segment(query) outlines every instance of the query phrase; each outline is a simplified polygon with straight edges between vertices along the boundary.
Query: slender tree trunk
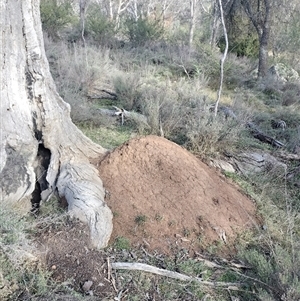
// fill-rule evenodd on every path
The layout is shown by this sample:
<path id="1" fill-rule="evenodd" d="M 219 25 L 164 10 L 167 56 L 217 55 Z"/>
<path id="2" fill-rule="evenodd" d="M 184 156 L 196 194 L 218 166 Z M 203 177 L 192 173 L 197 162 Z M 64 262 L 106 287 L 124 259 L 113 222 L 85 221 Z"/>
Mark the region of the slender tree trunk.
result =
<path id="1" fill-rule="evenodd" d="M 133 7 L 133 9 L 134 19 L 136 23 L 138 20 L 138 13 L 137 0 L 134 0 Z"/>
<path id="2" fill-rule="evenodd" d="M 110 21 L 113 21 L 114 17 L 113 12 L 113 7 L 112 0 L 108 0 L 108 5 L 109 17 Z"/>
<path id="3" fill-rule="evenodd" d="M 116 31 L 118 29 L 120 25 L 120 21 L 121 13 L 125 10 L 126 10 L 131 1 L 132 0 L 122 1 L 124 0 L 119 0 L 116 14 L 114 15 L 116 16 L 115 19 L 115 27 Z"/>
<path id="4" fill-rule="evenodd" d="M 217 10 L 218 5 L 217 5 L 216 1 L 214 1 L 213 6 L 213 12 L 212 10 L 213 18 L 211 28 L 211 33 L 210 42 L 211 48 L 214 48 L 216 46 L 216 42 L 217 34 L 219 27 L 219 17 L 218 8 Z"/>
<path id="5" fill-rule="evenodd" d="M 189 49 L 191 50 L 193 42 L 194 37 L 194 33 L 196 22 L 196 16 L 195 12 L 197 3 L 197 0 L 190 0 L 190 21 L 189 38 Z"/>
<path id="6" fill-rule="evenodd" d="M 95 144 L 83 135 L 72 122 L 70 118 L 70 106 L 59 97 L 53 80 L 50 73 L 47 59 L 45 55 L 41 25 L 38 0 L 10 0 L 1 2 L 1 63 L 1 140 L 0 163 L 1 206 L 9 206 L 18 209 L 23 212 L 29 212 L 32 202 L 46 201 L 54 193 L 67 200 L 69 213 L 90 225 L 92 243 L 98 247 L 105 247 L 108 241 L 112 230 L 112 213 L 104 202 L 104 187 L 96 169 L 90 164 L 90 160 L 101 158 L 107 152 L 104 148 Z M 37 195 L 37 199 L 32 199 L 32 195 Z"/>
<path id="7" fill-rule="evenodd" d="M 226 59 L 228 51 L 228 47 L 229 43 L 228 42 L 228 38 L 226 26 L 224 18 L 224 16 L 222 4 L 222 0 L 218 0 L 218 3 L 220 12 L 221 20 L 223 28 L 224 35 L 226 44 L 224 52 L 221 59 L 220 66 L 220 82 L 219 87 L 217 100 L 215 106 L 215 116 L 217 116 L 218 108 L 219 103 L 220 101 L 222 90 L 224 74 L 224 63 Z"/>
<path id="8" fill-rule="evenodd" d="M 80 14 L 81 32 L 81 36 L 85 53 L 85 65 L 88 66 L 88 62 L 87 53 L 85 37 L 85 17 L 88 5 L 89 5 L 89 0 L 80 0 Z"/>

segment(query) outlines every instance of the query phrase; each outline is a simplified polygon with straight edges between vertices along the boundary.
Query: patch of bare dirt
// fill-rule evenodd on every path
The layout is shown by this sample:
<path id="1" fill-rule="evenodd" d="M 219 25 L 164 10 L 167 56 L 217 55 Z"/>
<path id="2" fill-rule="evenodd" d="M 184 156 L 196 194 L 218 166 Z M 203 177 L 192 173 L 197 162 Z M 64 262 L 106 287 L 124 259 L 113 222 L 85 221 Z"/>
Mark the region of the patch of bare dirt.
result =
<path id="1" fill-rule="evenodd" d="M 40 250 L 44 250 L 45 257 L 44 260 L 48 269 L 52 274 L 52 278 L 58 282 L 63 283 L 72 290 L 79 292 L 86 296 L 106 297 L 115 295 L 113 287 L 111 283 L 107 278 L 108 274 L 106 260 L 108 256 L 104 250 L 96 250 L 91 247 L 90 243 L 88 227 L 77 220 L 69 218 L 61 223 L 54 223 L 50 225 L 42 226 L 43 229 L 39 230 L 39 236 L 37 240 L 40 246 Z M 50 300 L 60 300 L 58 296 L 55 299 L 53 294 Z"/>
<path id="2" fill-rule="evenodd" d="M 220 242 L 228 248 L 240 232 L 252 227 L 256 222 L 254 203 L 237 189 L 234 184 L 230 183 L 221 175 L 183 148 L 163 138 L 155 136 L 148 136 L 131 140 L 107 155 L 100 163 L 98 168 L 100 176 L 107 191 L 106 201 L 114 215 L 114 227 L 111 239 L 112 243 L 118 236 L 126 237 L 133 245 L 146 247 L 150 250 L 156 250 L 170 255 L 174 246 L 180 246 L 190 249 L 200 249 L 212 244 Z"/>

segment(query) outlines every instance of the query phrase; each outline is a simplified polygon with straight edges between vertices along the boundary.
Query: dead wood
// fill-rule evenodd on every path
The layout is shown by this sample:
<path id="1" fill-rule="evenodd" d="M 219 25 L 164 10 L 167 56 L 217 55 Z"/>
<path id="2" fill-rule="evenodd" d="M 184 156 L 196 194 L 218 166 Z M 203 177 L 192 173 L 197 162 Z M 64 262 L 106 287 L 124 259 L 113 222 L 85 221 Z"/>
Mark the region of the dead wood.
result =
<path id="1" fill-rule="evenodd" d="M 218 282 L 204 281 L 203 279 L 196 277 L 186 275 L 176 272 L 159 268 L 146 264 L 138 263 L 118 262 L 114 262 L 116 263 L 111 263 L 112 268 L 115 269 L 132 270 L 136 270 L 150 273 L 175 279 L 183 281 L 195 281 L 204 285 L 214 287 L 226 287 L 227 289 L 236 290 L 241 285 L 240 283 Z"/>
<path id="2" fill-rule="evenodd" d="M 257 127 L 254 123 L 250 122 L 247 122 L 246 124 L 249 129 L 250 127 L 250 131 L 254 138 L 255 138 L 261 141 L 262 142 L 267 143 L 273 146 L 278 147 L 280 148 L 285 146 L 285 144 L 269 136 L 264 133 L 259 129 Z"/>
<path id="3" fill-rule="evenodd" d="M 285 146 L 285 144 L 280 141 L 273 138 L 269 136 L 264 133 L 252 122 L 247 122 L 246 125 L 250 130 L 250 131 L 254 138 L 258 139 L 262 142 L 267 143 L 271 145 L 276 147 L 281 148 Z M 215 110 L 224 114 L 226 119 L 229 117 L 241 123 L 242 121 L 238 119 L 238 118 L 231 108 L 230 108 L 226 106 L 219 106 L 217 109 L 215 105 L 210 108 L 210 111 Z"/>
<path id="4" fill-rule="evenodd" d="M 111 116 L 112 117 L 116 117 L 116 116 L 121 118 L 121 123 L 123 126 L 125 118 L 126 119 L 129 119 L 134 121 L 138 123 L 138 124 L 142 124 L 147 127 L 149 127 L 148 120 L 147 122 L 147 118 L 145 115 L 132 111 L 128 111 L 122 108 L 119 108 L 115 106 L 112 107 L 115 109 L 98 109 L 99 113 L 103 115 Z"/>

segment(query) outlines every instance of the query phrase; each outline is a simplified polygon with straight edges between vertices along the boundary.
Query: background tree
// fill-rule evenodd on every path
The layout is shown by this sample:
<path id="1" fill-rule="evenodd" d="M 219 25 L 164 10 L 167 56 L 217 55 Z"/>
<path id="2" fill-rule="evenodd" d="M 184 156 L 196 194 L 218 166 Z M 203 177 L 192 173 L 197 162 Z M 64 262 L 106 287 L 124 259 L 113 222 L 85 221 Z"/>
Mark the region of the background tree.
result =
<path id="1" fill-rule="evenodd" d="M 262 77 L 266 76 L 268 68 L 268 48 L 270 40 L 271 21 L 275 2 L 274 0 L 243 0 L 241 1 L 243 8 L 244 6 L 245 11 L 255 28 L 256 29 L 259 41 L 259 54 L 258 73 L 258 77 Z"/>
<path id="2" fill-rule="evenodd" d="M 103 247 L 107 244 L 112 228 L 112 213 L 104 202 L 104 189 L 96 169 L 90 164 L 90 160 L 96 160 L 105 154 L 106 150 L 85 137 L 70 120 L 70 106 L 63 101 L 58 94 L 49 70 L 49 66 L 44 49 L 39 9 L 39 1 L 33 0 L 26 0 L 22 1 L 12 0 L 2 3 L 1 10 L 1 75 L 1 139 L 0 166 L 1 206 L 17 207 L 21 211 L 29 212 L 32 204 L 50 198 L 53 193 L 57 193 L 60 198 L 65 198 L 68 203 L 68 209 L 71 214 L 89 224 L 91 231 L 91 238 L 95 246 Z"/>
<path id="3" fill-rule="evenodd" d="M 196 12 L 197 8 L 198 0 L 190 0 L 190 21 L 189 38 L 189 46 L 191 50 L 191 48 L 193 43 L 195 27 L 196 25 Z"/>
<path id="4" fill-rule="evenodd" d="M 221 0 L 218 0 L 218 3 L 220 14 L 222 26 L 225 39 L 225 49 L 220 62 L 220 80 L 218 92 L 218 96 L 216 102 L 214 112 L 215 116 L 217 116 L 218 108 L 221 96 L 223 83 L 224 73 L 224 65 L 228 51 L 228 41 L 227 30 L 224 17 L 222 2 Z"/>

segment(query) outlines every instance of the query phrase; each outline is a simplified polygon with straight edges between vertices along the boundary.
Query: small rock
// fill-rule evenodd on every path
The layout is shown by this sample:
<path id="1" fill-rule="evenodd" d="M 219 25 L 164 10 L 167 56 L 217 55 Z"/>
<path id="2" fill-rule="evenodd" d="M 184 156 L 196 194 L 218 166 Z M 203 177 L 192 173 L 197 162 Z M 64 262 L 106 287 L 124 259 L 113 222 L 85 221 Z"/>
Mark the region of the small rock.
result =
<path id="1" fill-rule="evenodd" d="M 212 166 L 216 168 L 218 168 L 226 172 L 235 173 L 235 169 L 234 169 L 233 165 L 223 160 L 213 159 L 211 159 L 210 164 Z"/>
<path id="2" fill-rule="evenodd" d="M 86 293 L 87 293 L 89 292 L 92 285 L 93 285 L 93 281 L 89 280 L 86 280 L 82 286 L 83 291 Z"/>

